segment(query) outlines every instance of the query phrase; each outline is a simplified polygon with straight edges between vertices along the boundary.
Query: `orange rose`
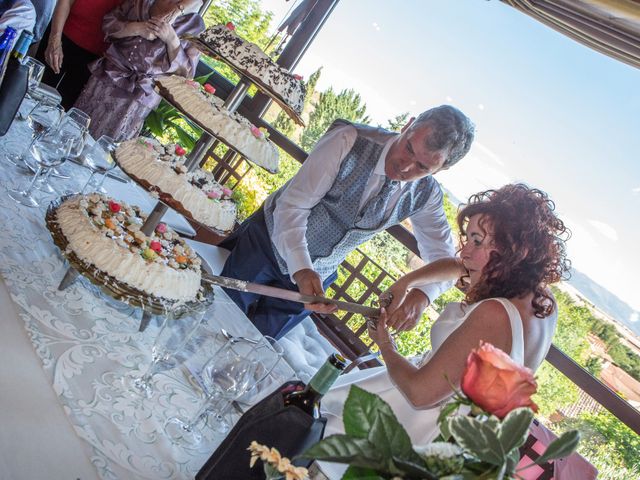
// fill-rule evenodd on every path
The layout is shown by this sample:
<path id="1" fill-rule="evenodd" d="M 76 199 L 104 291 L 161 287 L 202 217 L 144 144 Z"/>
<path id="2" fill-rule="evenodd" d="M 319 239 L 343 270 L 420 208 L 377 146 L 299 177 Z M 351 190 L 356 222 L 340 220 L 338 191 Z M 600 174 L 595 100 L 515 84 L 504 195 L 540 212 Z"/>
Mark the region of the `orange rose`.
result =
<path id="1" fill-rule="evenodd" d="M 461 384 L 461 388 L 468 398 L 484 410 L 503 419 L 511 410 L 521 407 L 529 407 L 535 412 L 538 406 L 530 399 L 537 389 L 537 384 L 530 369 L 515 363 L 506 353 L 490 344 L 481 341 L 479 348 L 472 350 L 468 357 Z"/>

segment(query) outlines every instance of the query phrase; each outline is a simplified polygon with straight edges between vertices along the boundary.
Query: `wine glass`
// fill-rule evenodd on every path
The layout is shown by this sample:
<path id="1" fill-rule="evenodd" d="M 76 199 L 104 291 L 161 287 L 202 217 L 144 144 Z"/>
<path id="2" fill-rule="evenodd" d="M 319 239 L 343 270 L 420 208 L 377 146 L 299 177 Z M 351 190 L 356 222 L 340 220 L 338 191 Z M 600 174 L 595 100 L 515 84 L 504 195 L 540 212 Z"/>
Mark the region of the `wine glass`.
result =
<path id="1" fill-rule="evenodd" d="M 116 166 L 112 153 L 116 147 L 114 140 L 110 136 L 103 135 L 96 141 L 94 145 L 85 149 L 83 157 L 84 163 L 90 167 L 92 171 L 88 180 L 82 189 L 84 194 L 90 186 L 94 187 L 96 191 L 102 191 L 102 185 L 108 172 Z M 99 180 L 93 184 L 94 178 L 96 174 L 101 174 Z"/>
<path id="2" fill-rule="evenodd" d="M 20 120 L 25 120 L 29 115 L 34 110 L 40 105 L 41 99 L 37 96 L 33 94 L 39 85 L 43 76 L 45 69 L 44 64 L 34 58 L 26 56 L 23 65 L 25 65 L 29 68 L 28 83 L 28 87 L 26 97 L 32 100 L 34 103 L 27 115 L 23 115 L 21 109 L 19 109 L 17 117 Z"/>
<path id="3" fill-rule="evenodd" d="M 74 144 L 70 152 L 70 156 L 74 158 L 78 157 L 82 151 L 84 146 L 85 140 L 91 120 L 88 114 L 74 107 L 67 111 L 60 123 L 60 130 L 70 137 L 74 138 Z M 70 176 L 60 172 L 55 168 L 51 173 L 52 176 L 64 179 L 69 179 Z"/>
<path id="4" fill-rule="evenodd" d="M 59 106 L 43 105 L 36 105 L 30 112 L 27 117 L 28 124 L 31 131 L 31 139 L 23 144 L 25 146 L 16 152 L 8 154 L 6 157 L 10 163 L 22 170 L 34 173 L 36 169 L 34 168 L 25 161 L 31 147 L 38 137 L 45 131 L 49 129 L 56 129 L 64 113 L 63 109 Z"/>
<path id="5" fill-rule="evenodd" d="M 270 355 L 265 345 L 277 344 L 275 340 L 266 337 L 264 342 L 249 341 L 243 338 L 235 338 L 227 339 L 223 345 L 205 365 L 201 374 L 204 386 L 205 399 L 191 419 L 176 417 L 169 418 L 165 424 L 165 432 L 174 443 L 195 446 L 201 442 L 203 434 L 199 425 L 207 420 L 210 413 L 215 413 L 218 420 L 228 409 L 234 400 L 244 394 L 254 385 L 259 383 L 266 378 L 282 356 L 282 350 Z M 222 432 L 229 427 L 227 423 L 223 428 L 214 427 L 214 431 Z"/>
<path id="6" fill-rule="evenodd" d="M 37 169 L 32 180 L 26 189 L 22 190 L 18 189 L 9 189 L 8 196 L 18 203 L 30 207 L 38 207 L 39 203 L 32 195 L 35 186 L 43 172 L 52 167 L 62 164 L 65 160 L 71 146 L 70 142 L 66 139 L 58 134 L 57 130 L 48 130 L 35 140 L 31 146 L 30 151 L 37 163 Z"/>
<path id="7" fill-rule="evenodd" d="M 192 306 L 184 304 L 167 314 L 151 349 L 151 361 L 140 376 L 123 376 L 123 383 L 126 390 L 131 393 L 149 398 L 153 395 L 152 379 L 154 375 L 162 371 L 170 370 L 176 366 L 175 354 L 179 352 L 191 338 L 203 319 L 207 307 L 197 304 Z"/>

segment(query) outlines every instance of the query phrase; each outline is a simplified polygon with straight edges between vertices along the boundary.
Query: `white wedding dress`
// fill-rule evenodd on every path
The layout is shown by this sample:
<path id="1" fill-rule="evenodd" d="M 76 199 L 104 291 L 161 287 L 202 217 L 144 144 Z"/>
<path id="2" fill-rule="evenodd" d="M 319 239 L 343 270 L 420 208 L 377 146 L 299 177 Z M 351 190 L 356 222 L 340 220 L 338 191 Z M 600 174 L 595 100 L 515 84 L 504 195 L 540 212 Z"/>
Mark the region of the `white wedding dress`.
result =
<path id="1" fill-rule="evenodd" d="M 439 432 L 436 420 L 441 408 L 415 409 L 394 384 L 387 372 L 385 366 L 362 370 L 355 370 L 338 378 L 331 390 L 324 396 L 321 405 L 322 413 L 327 419 L 325 436 L 344 432 L 342 417 L 342 410 L 351 386 L 356 385 L 379 396 L 390 405 L 399 421 L 407 431 L 414 445 L 421 445 L 431 442 Z M 445 341 L 447 337 L 459 327 L 476 307 L 483 301 L 465 307 L 458 303 L 449 303 L 433 325 L 430 334 L 432 350 L 416 360 L 418 365 L 424 365 Z M 509 317 L 512 335 L 512 349 L 509 356 L 517 363 L 525 364 L 523 329 L 522 321 L 518 309 L 506 298 L 494 298 L 503 305 Z M 322 470 L 331 480 L 340 479 L 347 465 L 320 462 Z M 537 353 L 534 358 L 543 359 L 550 346 L 554 328 L 550 332 L 538 346 Z M 536 360 L 537 365 L 526 365 L 535 372 L 542 360 Z"/>

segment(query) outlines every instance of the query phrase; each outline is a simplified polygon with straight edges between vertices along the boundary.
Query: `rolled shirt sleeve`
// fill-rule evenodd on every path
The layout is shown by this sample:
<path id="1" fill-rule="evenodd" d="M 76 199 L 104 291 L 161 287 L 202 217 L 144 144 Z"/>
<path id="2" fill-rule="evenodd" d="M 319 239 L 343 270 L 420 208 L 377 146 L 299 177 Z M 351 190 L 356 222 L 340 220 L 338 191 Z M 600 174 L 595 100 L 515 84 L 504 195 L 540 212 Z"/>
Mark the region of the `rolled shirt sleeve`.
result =
<path id="1" fill-rule="evenodd" d="M 354 144 L 357 136 L 356 128 L 348 124 L 331 130 L 320 139 L 299 170 L 286 187 L 277 200 L 277 204 L 274 210 L 274 225 L 272 235 L 272 241 L 278 252 L 285 261 L 292 280 L 293 274 L 303 269 L 313 269 L 306 239 L 307 220 L 313 207 L 318 204 L 334 183 L 343 160 Z"/>
<path id="2" fill-rule="evenodd" d="M 433 192 L 426 206 L 410 218 L 418 245 L 421 258 L 426 264 L 442 258 L 455 257 L 455 246 L 451 230 L 444 211 L 442 190 L 438 185 Z M 452 286 L 454 282 L 441 282 L 422 285 L 417 287 L 426 294 L 430 303 Z"/>

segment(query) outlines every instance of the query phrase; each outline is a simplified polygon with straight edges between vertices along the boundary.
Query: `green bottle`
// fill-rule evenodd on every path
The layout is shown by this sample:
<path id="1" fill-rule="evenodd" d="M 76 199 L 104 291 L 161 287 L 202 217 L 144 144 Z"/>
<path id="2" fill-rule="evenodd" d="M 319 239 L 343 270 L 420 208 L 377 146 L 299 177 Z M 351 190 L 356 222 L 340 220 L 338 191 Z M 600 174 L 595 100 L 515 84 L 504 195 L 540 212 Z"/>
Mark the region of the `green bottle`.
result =
<path id="1" fill-rule="evenodd" d="M 319 418 L 320 415 L 319 410 L 321 398 L 328 392 L 330 388 L 340 375 L 346 366 L 346 359 L 339 354 L 333 353 L 311 379 L 304 390 L 291 392 L 284 396 L 284 406 L 295 406 L 299 408 L 315 418 Z"/>

